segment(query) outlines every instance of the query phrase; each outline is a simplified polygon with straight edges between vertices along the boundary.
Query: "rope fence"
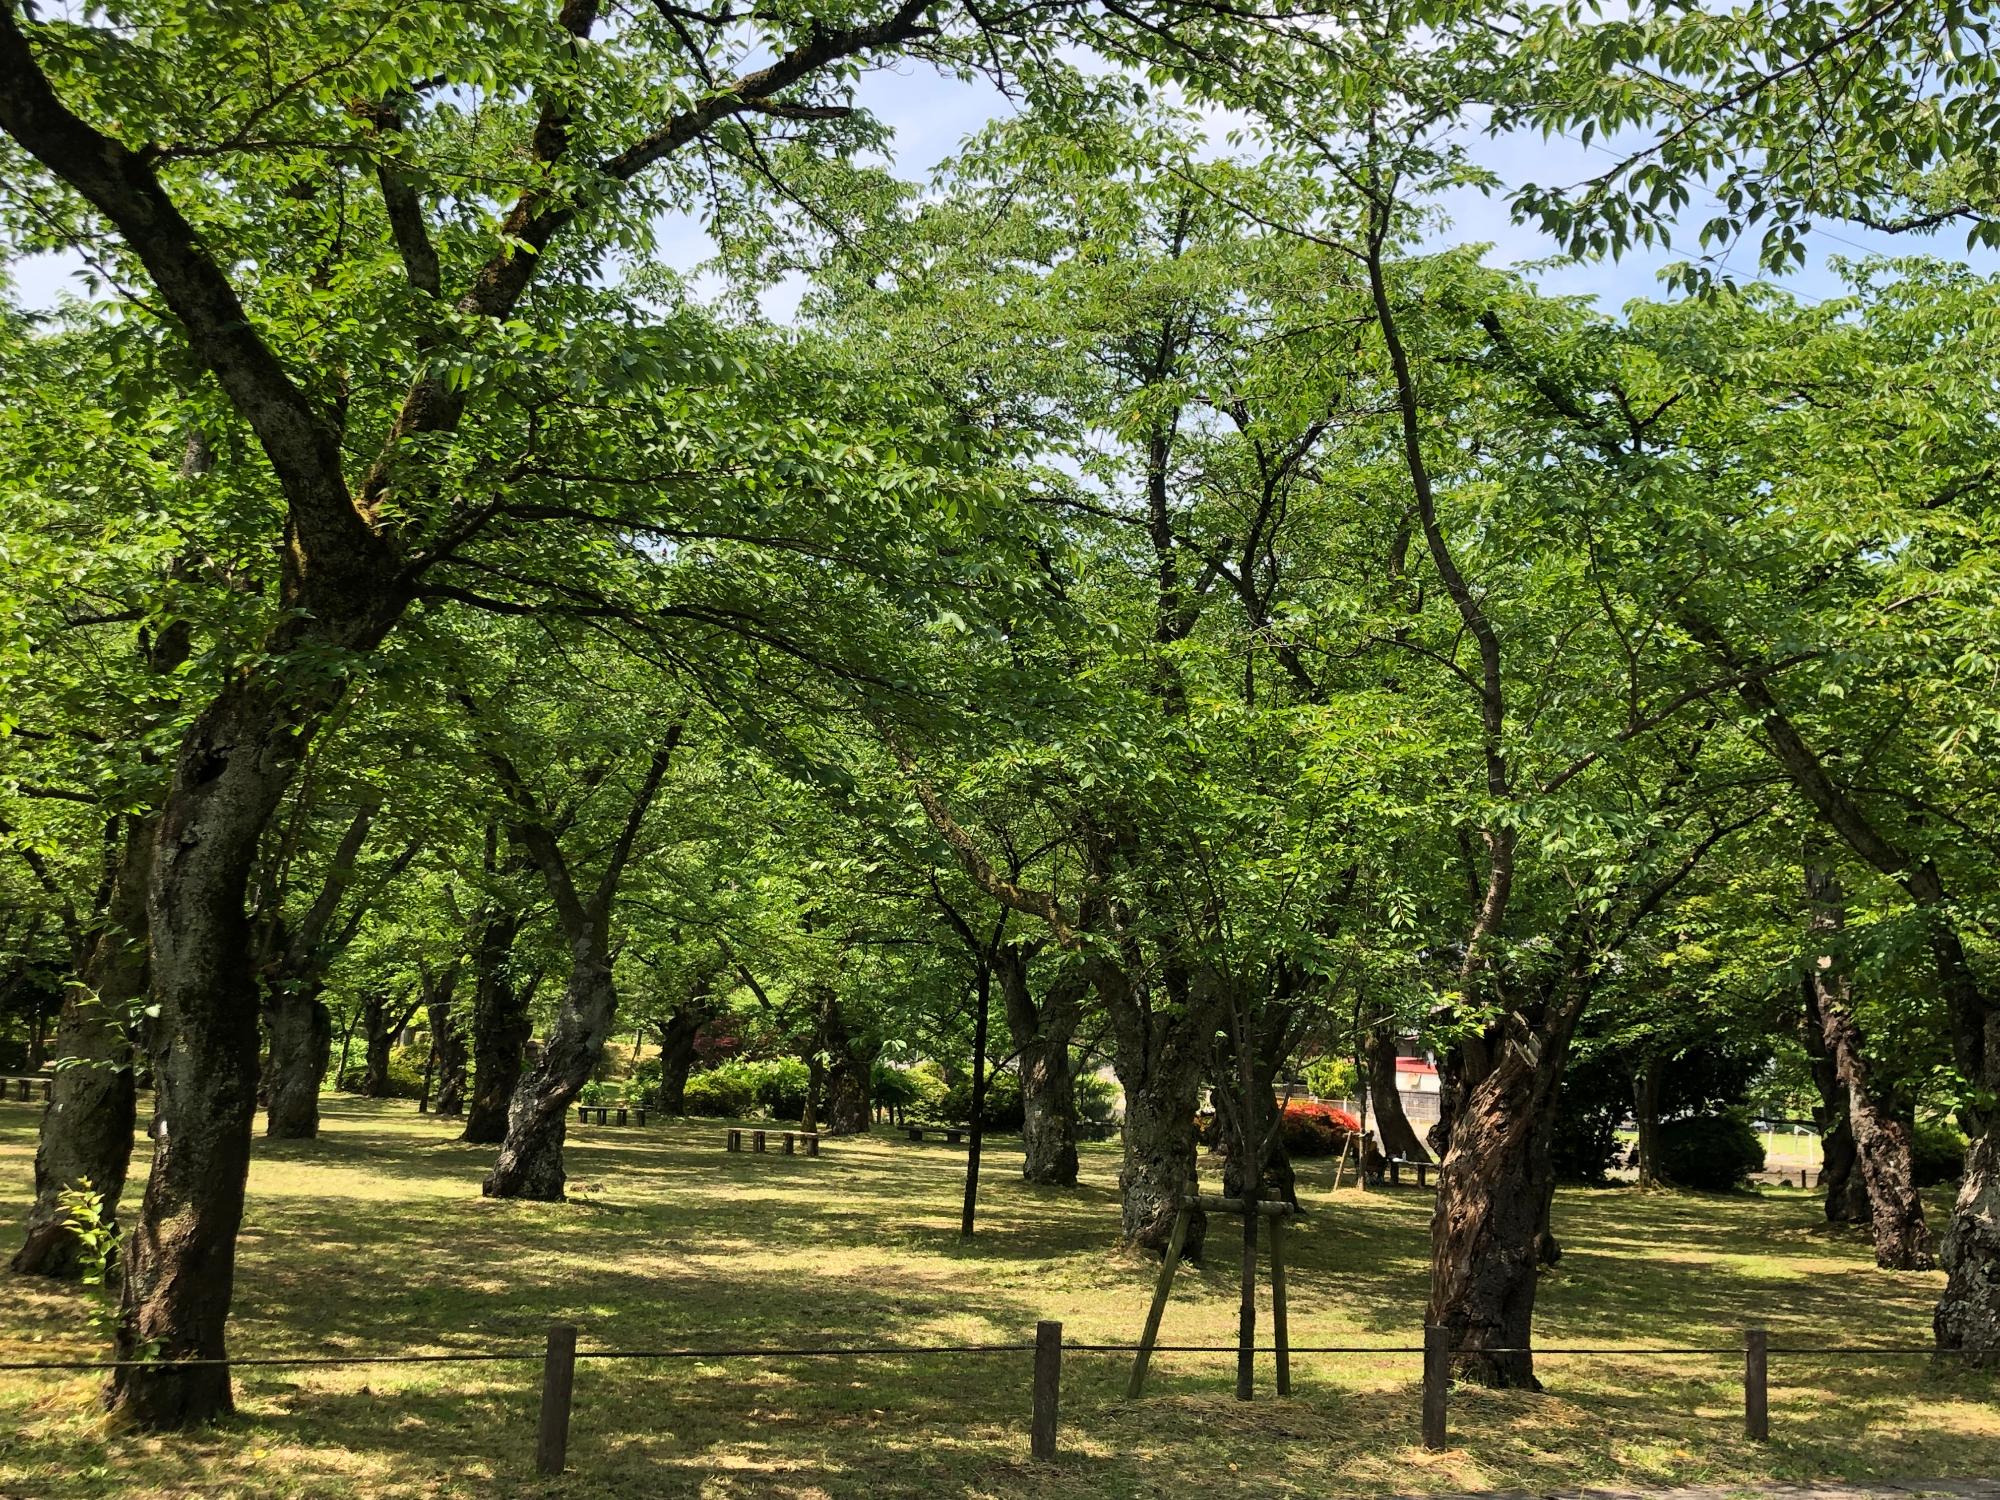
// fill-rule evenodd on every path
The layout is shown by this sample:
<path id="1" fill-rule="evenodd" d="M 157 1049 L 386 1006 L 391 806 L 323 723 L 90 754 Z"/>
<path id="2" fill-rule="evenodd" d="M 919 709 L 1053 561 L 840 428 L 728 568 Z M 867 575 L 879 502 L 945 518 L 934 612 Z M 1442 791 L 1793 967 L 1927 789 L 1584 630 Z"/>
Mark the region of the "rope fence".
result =
<path id="1" fill-rule="evenodd" d="M 537 1418 L 536 1469 L 543 1475 L 562 1473 L 566 1463 L 576 1364 L 581 1361 L 639 1361 L 1033 1355 L 1029 1448 L 1038 1461 L 1055 1459 L 1062 1355 L 1069 1354 L 1140 1355 L 1159 1353 L 1241 1356 L 1239 1344 L 1064 1343 L 1060 1321 L 1038 1322 L 1035 1341 L 922 1345 L 877 1344 L 804 1347 L 756 1345 L 649 1349 L 578 1349 L 576 1325 L 552 1325 L 543 1348 L 461 1353 L 215 1357 L 178 1360 L 65 1360 L 0 1362 L 0 1372 L 108 1372 L 127 1368 L 168 1369 L 202 1367 L 287 1368 L 543 1362 L 543 1378 Z M 1820 1346 L 1771 1345 L 1767 1329 L 1746 1328 L 1741 1346 L 1614 1347 L 1608 1346 L 1498 1346 L 1453 1352 L 1447 1328 L 1430 1326 L 1421 1345 L 1260 1345 L 1250 1352 L 1276 1355 L 1423 1356 L 1421 1431 L 1425 1448 L 1446 1448 L 1448 1396 L 1454 1359 L 1483 1356 L 1638 1358 L 1743 1358 L 1744 1432 L 1753 1442 L 1769 1440 L 1768 1367 L 1769 1357 L 1861 1359 L 1980 1355 L 1984 1350 L 1864 1345 Z"/>

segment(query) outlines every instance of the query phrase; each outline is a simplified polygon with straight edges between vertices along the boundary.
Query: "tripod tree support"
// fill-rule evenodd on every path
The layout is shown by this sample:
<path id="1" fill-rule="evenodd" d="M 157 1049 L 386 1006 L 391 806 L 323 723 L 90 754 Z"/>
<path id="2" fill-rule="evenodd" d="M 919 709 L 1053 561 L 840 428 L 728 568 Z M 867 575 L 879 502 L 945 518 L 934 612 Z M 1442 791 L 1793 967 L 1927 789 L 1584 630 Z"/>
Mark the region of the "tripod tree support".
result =
<path id="1" fill-rule="evenodd" d="M 1126 1395 L 1135 1400 L 1142 1392 L 1181 1254 L 1191 1211 L 1198 1208 L 1207 1213 L 1245 1214 L 1245 1200 L 1215 1195 L 1190 1193 L 1177 1214 L 1140 1340 Z M 1259 1201 L 1254 1205 L 1257 1216 L 1272 1220 L 1271 1259 L 1274 1340 L 1276 1349 L 1279 1395 L 1290 1394 L 1289 1350 L 1283 1254 L 1283 1228 L 1294 1210 L 1285 1201 Z M 1252 1352 L 1239 1336 L 1239 1371 Z M 1239 1398 L 1247 1399 L 1239 1382 Z"/>

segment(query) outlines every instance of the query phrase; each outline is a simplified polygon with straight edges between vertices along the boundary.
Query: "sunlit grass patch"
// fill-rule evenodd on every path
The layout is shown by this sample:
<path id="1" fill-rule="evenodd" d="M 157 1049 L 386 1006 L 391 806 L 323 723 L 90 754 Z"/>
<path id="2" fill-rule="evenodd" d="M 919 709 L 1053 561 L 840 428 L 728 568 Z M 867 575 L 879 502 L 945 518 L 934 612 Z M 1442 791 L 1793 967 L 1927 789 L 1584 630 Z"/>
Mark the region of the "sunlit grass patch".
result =
<path id="1" fill-rule="evenodd" d="M 1274 1398 L 1271 1356 L 1260 1356 L 1258 1399 L 1236 1403 L 1231 1355 L 1160 1354 L 1143 1400 L 1126 1402 L 1127 1355 L 1072 1353 L 1065 1361 L 1060 1461 L 1052 1467 L 1027 1458 L 1028 1354 L 804 1359 L 773 1356 L 580 1363 L 568 1475 L 546 1482 L 531 1475 L 540 1343 L 551 1321 L 577 1322 L 585 1349 L 1029 1342 L 1037 1318 L 1059 1318 L 1071 1343 L 1130 1343 L 1142 1323 L 1157 1264 L 1116 1248 L 1116 1145 L 1088 1147 L 1075 1193 L 1027 1187 L 1004 1141 L 990 1150 L 976 1241 L 957 1239 L 962 1152 L 886 1139 L 830 1142 L 821 1160 L 725 1153 L 717 1123 L 577 1131 L 569 1157 L 578 1195 L 566 1205 L 500 1204 L 477 1192 L 491 1153 L 453 1144 L 450 1125 L 392 1106 L 332 1100 L 322 1141 L 258 1149 L 239 1270 L 233 1347 L 259 1355 L 524 1350 L 521 1363 L 240 1370 L 236 1420 L 192 1438 L 104 1438 L 95 1376 L 0 1375 L 0 1495 L 441 1500 L 445 1497 L 948 1497 L 1311 1496 L 1989 1474 L 2000 1470 L 2000 1414 L 1991 1377 L 1930 1370 L 1926 1361 L 1772 1359 L 1772 1444 L 1744 1440 L 1736 1358 L 1544 1357 L 1545 1395 L 1460 1388 L 1452 1395 L 1452 1447 L 1430 1454 L 1417 1443 L 1418 1360 L 1402 1354 L 1299 1355 L 1291 1400 Z M 1718 1197 L 1616 1190 L 1563 1194 L 1556 1220 L 1567 1254 L 1542 1285 L 1537 1336 L 1548 1345 L 1738 1347 L 1746 1323 L 1770 1326 L 1774 1345 L 1925 1343 L 1939 1276 L 1876 1272 L 1862 1240 L 1816 1229 L 1817 1201 L 1798 1192 Z M 1330 1172 L 1308 1164 L 1300 1180 L 1309 1214 L 1291 1236 L 1293 1342 L 1395 1346 L 1417 1344 L 1428 1279 L 1428 1193 L 1331 1191 Z M 76 1291 L 8 1277 L 0 1303 L 0 1359 L 96 1357 Z M 1179 1277 L 1162 1335 L 1170 1343 L 1231 1344 L 1236 1322 L 1235 1245 L 1216 1223 L 1210 1262 Z M 0 1105 L 0 1200 L 18 1217 L 30 1182 L 34 1109 Z"/>

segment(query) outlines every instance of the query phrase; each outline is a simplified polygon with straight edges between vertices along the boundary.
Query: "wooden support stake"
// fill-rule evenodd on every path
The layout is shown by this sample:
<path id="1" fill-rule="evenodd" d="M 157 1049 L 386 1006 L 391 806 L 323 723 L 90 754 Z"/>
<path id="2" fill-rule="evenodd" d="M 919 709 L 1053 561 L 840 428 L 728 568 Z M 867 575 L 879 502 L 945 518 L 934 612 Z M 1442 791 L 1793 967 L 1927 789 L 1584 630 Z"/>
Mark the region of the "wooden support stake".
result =
<path id="1" fill-rule="evenodd" d="M 578 1330 L 573 1324 L 551 1325 L 547 1338 L 537 1444 L 537 1471 L 544 1475 L 559 1474 L 564 1470 L 572 1401 L 574 1368 Z"/>
<path id="2" fill-rule="evenodd" d="M 1447 1395 L 1451 1363 L 1449 1329 L 1428 1324 L 1425 1329 L 1422 1404 L 1422 1441 L 1426 1449 L 1441 1450 L 1447 1446 Z"/>
<path id="3" fill-rule="evenodd" d="M 1769 1439 L 1767 1368 L 1768 1364 L 1768 1332 L 1762 1328 L 1745 1329 L 1745 1367 L 1744 1380 L 1745 1434 L 1751 1440 L 1761 1442 Z"/>
<path id="4" fill-rule="evenodd" d="M 1276 1389 L 1279 1396 L 1288 1396 L 1291 1389 L 1284 1259 L 1287 1219 L 1278 1216 L 1271 1223 L 1270 1262 L 1273 1331 L 1276 1356 Z"/>
<path id="5" fill-rule="evenodd" d="M 1185 1202 L 1178 1211 L 1142 1335 L 1127 1393 L 1128 1400 L 1137 1398 L 1142 1392 L 1153 1347 L 1156 1343 L 1161 1322 L 1185 1240 L 1191 1209 Z"/>
<path id="6" fill-rule="evenodd" d="M 1037 1323 L 1032 1393 L 1031 1454 L 1036 1461 L 1051 1462 L 1056 1458 L 1062 1343 L 1062 1323 L 1044 1320 Z"/>

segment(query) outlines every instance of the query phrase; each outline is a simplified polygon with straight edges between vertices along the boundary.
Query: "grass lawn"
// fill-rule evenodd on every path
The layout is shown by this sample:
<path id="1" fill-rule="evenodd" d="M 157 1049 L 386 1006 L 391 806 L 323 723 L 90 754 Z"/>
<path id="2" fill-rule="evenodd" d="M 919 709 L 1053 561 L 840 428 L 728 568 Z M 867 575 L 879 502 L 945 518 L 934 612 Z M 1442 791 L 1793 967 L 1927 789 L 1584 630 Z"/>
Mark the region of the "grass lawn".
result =
<path id="1" fill-rule="evenodd" d="M 538 1363 L 240 1371 L 237 1420 L 189 1439 L 105 1438 L 95 1409 L 96 1377 L 0 1374 L 0 1496 L 669 1497 L 1274 1496 L 1903 1476 L 1970 1477 L 2000 1473 L 2000 1383 L 1964 1372 L 1933 1375 L 1924 1360 L 1773 1358 L 1772 1444 L 1760 1449 L 1740 1436 L 1740 1359 L 1549 1356 L 1540 1362 L 1545 1395 L 1455 1390 L 1449 1452 L 1418 1447 L 1418 1360 L 1396 1356 L 1299 1356 L 1291 1400 L 1273 1397 L 1267 1356 L 1255 1404 L 1233 1401 L 1233 1357 L 1161 1354 L 1143 1400 L 1122 1400 L 1128 1356 L 1071 1354 L 1064 1363 L 1062 1456 L 1052 1468 L 1027 1458 L 1028 1354 L 961 1356 L 581 1363 L 567 1475 L 551 1482 L 531 1475 Z M 1155 1268 L 1114 1248 L 1116 1144 L 1086 1148 L 1083 1186 L 1073 1193 L 1025 1188 L 1006 1145 L 989 1153 L 979 1239 L 968 1249 L 956 1237 L 963 1153 L 883 1138 L 830 1142 L 822 1159 L 725 1155 L 720 1123 L 572 1130 L 572 1202 L 540 1206 L 481 1201 L 477 1188 L 492 1152 L 453 1144 L 451 1127 L 389 1105 L 331 1099 L 322 1141 L 259 1145 L 239 1263 L 232 1350 L 245 1355 L 537 1349 L 550 1321 L 577 1322 L 584 1349 L 828 1343 L 1030 1342 L 1037 1318 L 1060 1318 L 1069 1342 L 1132 1342 L 1140 1329 Z M 1565 1192 L 1556 1217 L 1568 1254 L 1541 1286 L 1538 1340 L 1597 1345 L 1738 1345 L 1745 1324 L 1769 1325 L 1773 1344 L 1925 1344 L 1939 1275 L 1878 1273 L 1863 1243 L 1817 1231 L 1818 1196 L 1790 1189 L 1724 1198 L 1614 1190 Z M 1428 1194 L 1332 1192 L 1329 1169 L 1300 1174 L 1309 1215 L 1290 1239 L 1294 1343 L 1418 1343 L 1427 1276 Z M 0 1273 L 0 1360 L 95 1357 L 82 1294 Z M 1230 1343 L 1235 1335 L 1234 1244 L 1217 1238 L 1209 1267 L 1180 1277 L 1162 1335 L 1171 1342 Z M 36 1107 L 0 1103 L 0 1201 L 12 1238 L 29 1196 Z"/>

